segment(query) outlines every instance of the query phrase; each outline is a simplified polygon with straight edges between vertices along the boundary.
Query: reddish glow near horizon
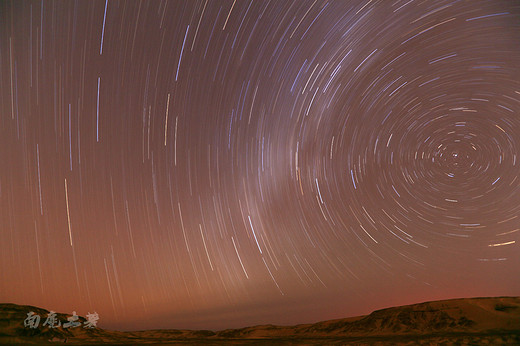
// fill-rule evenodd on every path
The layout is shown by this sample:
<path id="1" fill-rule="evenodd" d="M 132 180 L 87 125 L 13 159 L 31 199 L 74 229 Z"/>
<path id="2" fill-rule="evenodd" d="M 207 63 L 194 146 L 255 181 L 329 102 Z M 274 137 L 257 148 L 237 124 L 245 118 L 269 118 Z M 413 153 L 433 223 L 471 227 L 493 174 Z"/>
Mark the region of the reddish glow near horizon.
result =
<path id="1" fill-rule="evenodd" d="M 124 329 L 171 328 L 219 329 L 264 323 L 293 324 L 362 314 L 388 306 L 455 297 L 520 295 L 520 45 L 520 6 L 514 1 L 116 1 L 4 1 L 0 5 L 0 301 L 32 305 L 60 312 L 99 313 L 99 327 Z"/>

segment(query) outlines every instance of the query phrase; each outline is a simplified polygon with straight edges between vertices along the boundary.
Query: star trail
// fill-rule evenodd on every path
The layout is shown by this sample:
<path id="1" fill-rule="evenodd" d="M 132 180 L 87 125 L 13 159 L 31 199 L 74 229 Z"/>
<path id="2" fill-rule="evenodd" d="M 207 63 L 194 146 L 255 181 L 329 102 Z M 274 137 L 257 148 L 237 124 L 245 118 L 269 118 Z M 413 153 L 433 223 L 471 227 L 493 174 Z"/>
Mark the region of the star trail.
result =
<path id="1" fill-rule="evenodd" d="M 1 1 L 0 15 L 0 301 L 33 305 L 60 312 L 99 312 L 99 327 L 127 330 L 154 328 L 229 328 L 263 323 L 292 324 L 358 315 L 389 306 L 446 298 L 520 294 L 520 5 L 514 1 L 424 1 L 420 0 L 320 1 L 237 0 L 169 1 L 41 1 Z"/>

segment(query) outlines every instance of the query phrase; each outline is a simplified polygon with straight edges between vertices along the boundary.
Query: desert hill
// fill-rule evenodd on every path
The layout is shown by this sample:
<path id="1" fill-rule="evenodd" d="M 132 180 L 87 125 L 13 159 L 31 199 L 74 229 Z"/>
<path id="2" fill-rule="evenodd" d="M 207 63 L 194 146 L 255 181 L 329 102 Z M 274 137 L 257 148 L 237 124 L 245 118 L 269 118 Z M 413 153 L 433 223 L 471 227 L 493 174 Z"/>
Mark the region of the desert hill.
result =
<path id="1" fill-rule="evenodd" d="M 109 331 L 99 328 L 87 329 L 82 327 L 70 328 L 41 326 L 49 311 L 37 307 L 12 304 L 0 304 L 0 344 L 31 344 L 53 343 L 94 344 L 99 343 L 122 344 L 145 344 L 149 343 L 172 344 L 185 343 L 222 345 L 227 344 L 369 344 L 430 344 L 435 343 L 458 344 L 462 343 L 477 344 L 485 343 L 494 344 L 520 344 L 520 297 L 499 297 L 495 298 L 473 298 L 436 301 L 377 310 L 370 315 L 291 326 L 262 325 L 237 329 L 229 329 L 215 332 L 207 330 L 153 330 L 130 332 Z M 42 316 L 39 326 L 35 329 L 24 326 L 24 321 L 30 311 Z M 58 320 L 65 324 L 70 314 L 57 314 Z M 85 323 L 85 317 L 79 317 L 78 322 Z"/>

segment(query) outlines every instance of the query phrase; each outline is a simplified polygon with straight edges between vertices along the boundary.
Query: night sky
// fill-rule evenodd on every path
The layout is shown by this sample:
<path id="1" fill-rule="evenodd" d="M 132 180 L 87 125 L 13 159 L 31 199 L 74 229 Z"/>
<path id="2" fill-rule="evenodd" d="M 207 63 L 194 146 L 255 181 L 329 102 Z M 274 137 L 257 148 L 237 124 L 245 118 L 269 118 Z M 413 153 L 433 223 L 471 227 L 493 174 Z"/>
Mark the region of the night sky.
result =
<path id="1" fill-rule="evenodd" d="M 355 1 L 210 0 L 196 1 L 43 1 L 3 1 L 0 5 L 0 301 L 32 305 L 64 313 L 99 313 L 99 327 L 127 330 L 159 328 L 220 329 L 265 323 L 293 324 L 365 314 L 384 307 L 457 297 L 520 295 L 520 4 L 515 1 L 433 1 L 429 0 Z"/>

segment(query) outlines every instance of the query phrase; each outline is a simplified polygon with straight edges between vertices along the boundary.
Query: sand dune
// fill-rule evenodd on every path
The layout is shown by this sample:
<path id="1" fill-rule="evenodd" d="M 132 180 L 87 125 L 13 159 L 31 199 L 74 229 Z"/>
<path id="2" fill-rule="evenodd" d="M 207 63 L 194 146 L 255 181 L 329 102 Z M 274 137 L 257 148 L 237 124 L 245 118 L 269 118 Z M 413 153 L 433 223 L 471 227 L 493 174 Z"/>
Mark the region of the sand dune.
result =
<path id="1" fill-rule="evenodd" d="M 37 307 L 12 304 L 0 304 L 0 344 L 29 344 L 56 343 L 91 344 L 101 343 L 120 344 L 212 344 L 216 345 L 233 344 L 257 344 L 312 345 L 316 344 L 361 345 L 374 345 L 397 344 L 405 345 L 424 344 L 520 344 L 520 297 L 499 297 L 444 300 L 384 309 L 375 311 L 369 315 L 293 326 L 283 326 L 265 325 L 217 331 L 201 330 L 152 330 L 132 332 L 111 331 L 98 328 L 86 329 L 81 327 L 71 328 L 54 328 L 42 327 L 43 321 L 48 311 Z M 43 317 L 38 329 L 24 327 L 23 322 L 31 310 Z M 71 314 L 58 314 L 58 319 L 64 323 Z M 79 322 L 85 322 L 86 318 L 80 317 Z"/>

